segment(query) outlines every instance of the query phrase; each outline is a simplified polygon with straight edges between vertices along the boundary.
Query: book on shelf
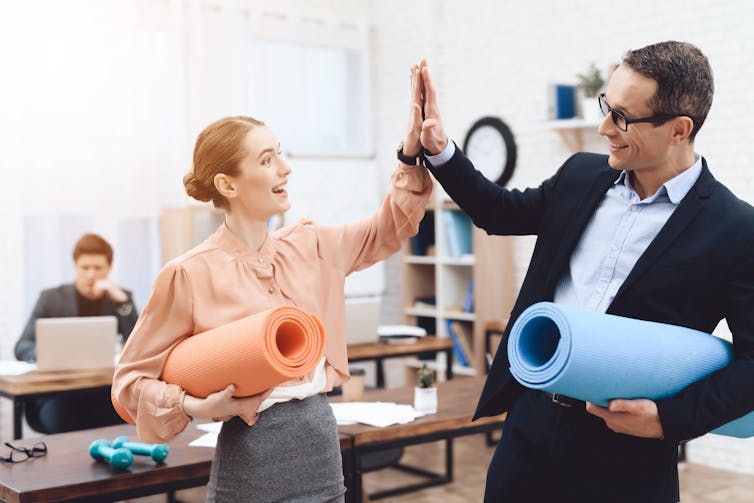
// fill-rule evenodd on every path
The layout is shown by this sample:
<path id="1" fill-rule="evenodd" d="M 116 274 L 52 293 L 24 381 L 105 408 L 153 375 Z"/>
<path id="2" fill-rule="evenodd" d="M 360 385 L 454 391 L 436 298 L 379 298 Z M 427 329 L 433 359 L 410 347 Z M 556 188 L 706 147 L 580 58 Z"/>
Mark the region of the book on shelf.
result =
<path id="1" fill-rule="evenodd" d="M 470 363 L 473 353 L 472 341 L 473 337 L 471 326 L 470 324 L 457 321 L 453 321 L 451 324 L 452 331 L 457 337 L 459 345 L 466 356 L 466 360 Z"/>
<path id="2" fill-rule="evenodd" d="M 575 117 L 576 107 L 576 91 L 575 86 L 566 84 L 548 84 L 548 90 L 547 111 L 548 119 L 569 119 Z"/>
<path id="3" fill-rule="evenodd" d="M 436 309 L 436 298 L 433 296 L 429 296 L 427 297 L 419 297 L 415 298 L 413 307 L 423 309 Z"/>
<path id="4" fill-rule="evenodd" d="M 466 294 L 464 300 L 463 311 L 469 313 L 474 313 L 474 281 L 471 277 L 468 282 Z"/>
<path id="5" fill-rule="evenodd" d="M 470 218 L 464 213 L 460 211 L 445 211 L 443 214 L 449 255 L 454 258 L 458 258 L 472 253 L 472 227 Z"/>
<path id="6" fill-rule="evenodd" d="M 454 330 L 458 324 L 458 323 L 451 320 L 446 320 L 448 336 L 451 338 L 453 344 L 454 354 L 456 360 L 458 364 L 464 367 L 469 367 L 469 362 L 466 355 L 460 342 L 460 337 L 463 335 L 456 334 Z"/>
<path id="7" fill-rule="evenodd" d="M 434 248 L 435 238 L 434 217 L 432 213 L 428 212 L 424 217 L 420 223 L 417 234 L 410 239 L 411 251 L 413 255 L 422 256 L 431 255 Z"/>

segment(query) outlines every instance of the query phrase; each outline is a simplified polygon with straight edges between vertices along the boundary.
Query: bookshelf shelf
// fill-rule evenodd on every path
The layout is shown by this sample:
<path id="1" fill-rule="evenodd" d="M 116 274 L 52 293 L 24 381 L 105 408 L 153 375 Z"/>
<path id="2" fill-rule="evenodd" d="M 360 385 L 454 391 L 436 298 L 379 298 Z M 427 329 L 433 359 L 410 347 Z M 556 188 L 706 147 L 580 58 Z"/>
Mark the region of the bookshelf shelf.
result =
<path id="1" fill-rule="evenodd" d="M 573 119 L 568 119 L 550 120 L 545 123 L 545 128 L 558 132 L 566 146 L 573 152 L 578 152 L 582 150 L 583 144 L 583 131 L 588 130 L 592 130 L 596 131 L 600 124 L 599 122 L 578 118 Z"/>
<path id="2" fill-rule="evenodd" d="M 469 219 L 455 203 L 447 202 L 447 194 L 438 186 L 430 205 L 432 209 L 421 223 L 418 238 L 405 247 L 403 265 L 404 311 L 407 324 L 421 326 L 440 337 L 460 337 L 459 345 L 469 366 L 458 365 L 461 359 L 456 356 L 454 367 L 459 375 L 474 375 L 485 370 L 484 349 L 484 327 L 486 323 L 503 320 L 508 316 L 513 304 L 513 263 L 512 238 L 488 235 L 483 231 L 472 226 Z M 438 355 L 436 362 L 444 368 L 444 355 Z M 431 250 L 430 255 L 415 254 L 417 250 Z M 417 302 L 437 307 L 416 306 Z"/>

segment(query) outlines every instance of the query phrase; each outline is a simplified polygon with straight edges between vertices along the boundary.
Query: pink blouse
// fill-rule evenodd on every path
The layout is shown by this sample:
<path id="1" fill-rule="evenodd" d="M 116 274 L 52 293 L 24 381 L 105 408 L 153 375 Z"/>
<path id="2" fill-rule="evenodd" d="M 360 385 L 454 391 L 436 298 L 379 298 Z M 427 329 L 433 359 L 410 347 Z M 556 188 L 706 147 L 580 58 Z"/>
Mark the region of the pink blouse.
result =
<path id="1" fill-rule="evenodd" d="M 369 219 L 341 226 L 321 227 L 308 220 L 282 229 L 269 236 L 258 251 L 252 250 L 223 225 L 203 243 L 166 264 L 154 281 L 153 292 L 123 350 L 113 378 L 113 395 L 136 421 L 139 438 L 148 442 L 168 442 L 183 431 L 191 419 L 183 410 L 182 404 L 185 393 L 178 385 L 165 383 L 159 379 L 167 356 L 177 343 L 190 336 L 281 304 L 297 306 L 320 317 L 326 328 L 326 392 L 348 379 L 344 313 L 344 282 L 347 275 L 384 259 L 399 250 L 402 241 L 416 234 L 432 189 L 432 184 L 426 169 L 400 164 L 392 176 L 392 188 L 379 210 Z M 266 395 L 262 394 L 251 410 L 240 416 L 251 425 L 256 419 L 257 409 Z M 299 384 L 312 376 L 306 376 L 288 383 Z"/>

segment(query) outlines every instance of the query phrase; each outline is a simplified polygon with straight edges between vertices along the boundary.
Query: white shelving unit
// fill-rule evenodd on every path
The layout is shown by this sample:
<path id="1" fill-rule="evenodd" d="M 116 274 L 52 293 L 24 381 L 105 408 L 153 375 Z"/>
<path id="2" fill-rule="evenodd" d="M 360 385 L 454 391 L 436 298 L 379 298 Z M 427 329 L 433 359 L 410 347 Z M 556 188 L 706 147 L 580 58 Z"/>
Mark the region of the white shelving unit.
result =
<path id="1" fill-rule="evenodd" d="M 475 375 L 484 371 L 484 328 L 486 323 L 502 321 L 507 316 L 513 304 L 513 262 L 511 237 L 487 236 L 485 232 L 472 226 L 472 253 L 453 258 L 449 250 L 445 213 L 450 211 L 461 212 L 438 185 L 420 228 L 420 232 L 434 229 L 433 245 L 427 255 L 414 255 L 411 243 L 406 246 L 403 259 L 404 313 L 407 324 L 434 325 L 435 333 L 438 337 L 448 337 L 447 320 L 459 322 L 464 329 L 467 345 L 469 366 L 463 367 L 455 360 L 454 373 L 461 375 Z M 469 285 L 473 281 L 474 308 L 470 313 L 463 310 Z M 437 360 L 428 365 L 438 370 L 438 378 L 444 377 L 445 355 L 438 355 Z M 416 368 L 425 362 L 416 360 L 409 365 Z M 434 298 L 434 305 L 420 301 Z"/>

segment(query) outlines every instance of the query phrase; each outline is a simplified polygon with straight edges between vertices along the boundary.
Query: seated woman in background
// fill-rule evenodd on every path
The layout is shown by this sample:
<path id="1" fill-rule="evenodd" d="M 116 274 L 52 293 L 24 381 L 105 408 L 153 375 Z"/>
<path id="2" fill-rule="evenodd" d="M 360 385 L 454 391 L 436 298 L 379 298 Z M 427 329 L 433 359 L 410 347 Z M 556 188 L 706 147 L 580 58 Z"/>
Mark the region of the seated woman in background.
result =
<path id="1" fill-rule="evenodd" d="M 17 359 L 30 362 L 36 361 L 36 341 L 35 324 L 37 319 L 42 318 L 89 316 L 116 316 L 118 323 L 118 332 L 125 341 L 136 323 L 138 315 L 130 292 L 119 287 L 108 279 L 113 259 L 113 249 L 105 239 L 95 234 L 84 234 L 73 247 L 73 258 L 75 270 L 75 282 L 42 291 L 20 338 L 14 347 Z M 85 391 L 69 397 L 56 397 L 28 400 L 26 408 L 27 421 L 34 430 L 50 434 L 122 423 L 112 407 L 109 390 Z"/>
<path id="2" fill-rule="evenodd" d="M 392 177 L 392 186 L 380 209 L 367 220 L 327 228 L 306 220 L 268 235 L 266 220 L 289 209 L 290 205 L 286 189 L 292 169 L 281 155 L 280 142 L 265 124 L 249 117 L 229 117 L 210 124 L 196 139 L 192 170 L 183 179 L 188 195 L 225 210 L 225 222 L 207 241 L 167 264 L 157 277 L 151 297 L 121 357 L 114 379 L 114 396 L 135 420 L 140 438 L 150 442 L 169 441 L 186 428 L 192 418 L 224 420 L 212 466 L 207 501 L 305 501 L 310 502 L 343 501 L 345 491 L 336 422 L 324 394 L 348 379 L 344 313 L 344 277 L 398 252 L 402 242 L 416 233 L 433 186 L 424 167 L 399 163 Z M 292 305 L 319 316 L 326 329 L 325 355 L 313 372 L 260 394 L 234 399 L 232 386 L 201 399 L 186 394 L 179 386 L 159 380 L 167 355 L 182 339 L 280 305 Z M 412 68 L 412 99 L 408 129 L 402 151 L 417 158 L 420 152 L 421 110 L 419 67 Z M 322 190 L 328 190 L 330 181 L 322 179 Z"/>

